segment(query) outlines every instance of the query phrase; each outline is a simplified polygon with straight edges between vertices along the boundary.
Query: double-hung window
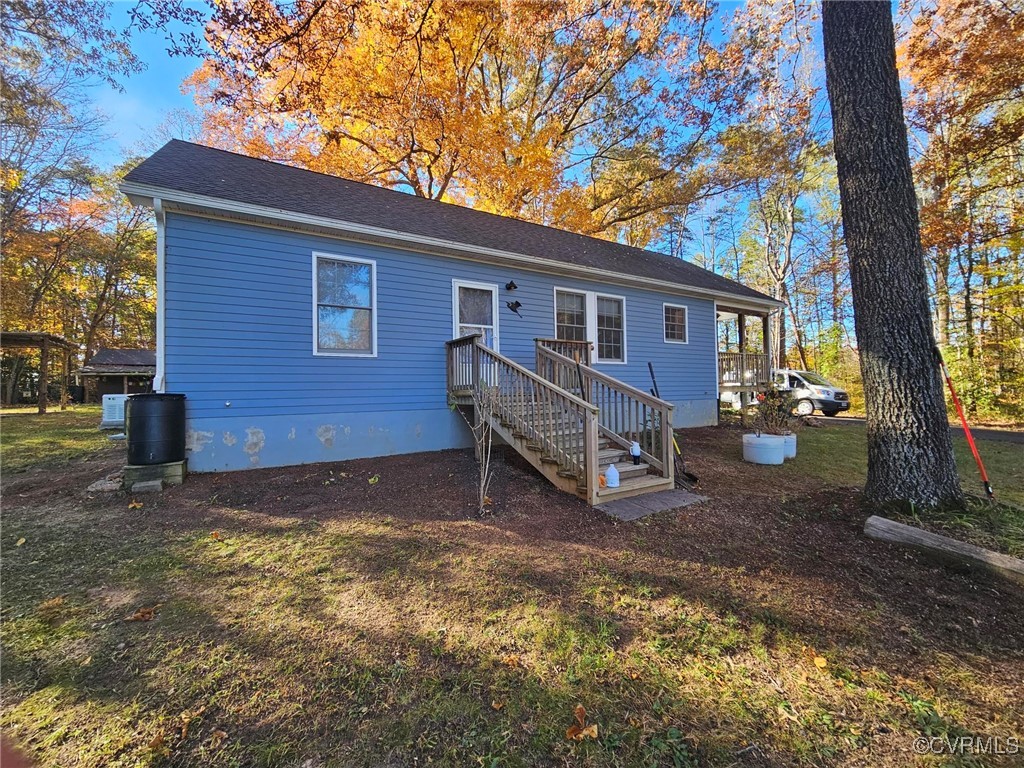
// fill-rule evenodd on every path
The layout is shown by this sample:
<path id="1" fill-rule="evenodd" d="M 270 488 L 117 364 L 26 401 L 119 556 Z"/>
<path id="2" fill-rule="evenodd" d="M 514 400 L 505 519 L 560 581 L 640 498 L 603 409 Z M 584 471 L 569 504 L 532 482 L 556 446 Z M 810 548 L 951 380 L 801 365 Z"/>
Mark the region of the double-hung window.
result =
<path id="1" fill-rule="evenodd" d="M 624 299 L 598 295 L 596 299 L 597 353 L 598 361 L 610 361 L 625 362 L 624 315 Z"/>
<path id="2" fill-rule="evenodd" d="M 587 341 L 586 306 L 586 294 L 566 291 L 556 291 L 555 297 L 556 307 L 556 338 L 564 340 L 579 341 Z"/>
<path id="3" fill-rule="evenodd" d="M 664 323 L 664 342 L 669 343 L 675 343 L 684 344 L 688 343 L 688 312 L 686 306 L 665 303 L 663 307 Z"/>
<path id="4" fill-rule="evenodd" d="M 314 353 L 323 355 L 374 356 L 376 352 L 376 295 L 375 262 L 356 258 L 315 253 L 313 257 L 314 281 Z"/>
<path id="5" fill-rule="evenodd" d="M 577 291 L 555 288 L 555 333 L 557 340 L 588 341 L 595 345 L 596 353 L 595 361 L 599 363 L 626 363 L 625 312 L 625 300 L 621 297 L 585 291 Z"/>

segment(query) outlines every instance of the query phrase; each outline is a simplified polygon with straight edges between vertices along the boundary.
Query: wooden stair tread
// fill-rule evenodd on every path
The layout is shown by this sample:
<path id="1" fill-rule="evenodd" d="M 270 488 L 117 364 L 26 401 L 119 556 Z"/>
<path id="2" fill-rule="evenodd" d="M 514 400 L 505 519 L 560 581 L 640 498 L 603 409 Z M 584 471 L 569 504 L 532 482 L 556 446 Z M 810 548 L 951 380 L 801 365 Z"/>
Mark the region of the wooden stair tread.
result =
<path id="1" fill-rule="evenodd" d="M 640 477 L 623 479 L 618 488 L 602 488 L 597 490 L 597 497 L 604 499 L 608 497 L 626 495 L 630 492 L 637 492 L 642 491 L 660 486 L 670 487 L 670 483 L 666 478 L 658 476 L 647 475 Z"/>
<path id="2" fill-rule="evenodd" d="M 650 465 L 642 461 L 639 465 L 634 465 L 631 460 L 630 461 L 615 462 L 616 469 L 619 473 L 620 477 L 628 477 L 642 475 L 646 475 Z M 602 465 L 601 470 L 605 471 L 610 464 L 608 465 Z"/>

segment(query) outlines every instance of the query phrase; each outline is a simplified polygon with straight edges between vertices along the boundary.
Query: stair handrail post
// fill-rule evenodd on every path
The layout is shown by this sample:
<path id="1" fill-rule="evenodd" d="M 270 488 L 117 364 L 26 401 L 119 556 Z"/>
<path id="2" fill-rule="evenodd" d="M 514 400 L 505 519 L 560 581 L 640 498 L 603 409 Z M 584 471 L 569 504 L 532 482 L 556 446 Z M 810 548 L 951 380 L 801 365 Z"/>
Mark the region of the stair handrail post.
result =
<path id="1" fill-rule="evenodd" d="M 586 473 L 586 479 L 588 503 L 592 506 L 598 503 L 599 477 L 598 438 L 599 434 L 598 415 L 595 409 L 587 413 L 584 422 L 584 439 L 585 443 L 584 460 L 584 469 Z"/>
<path id="2" fill-rule="evenodd" d="M 662 442 L 661 451 L 665 469 L 664 472 L 667 478 L 674 481 L 674 428 L 674 406 L 670 406 L 662 410 L 661 419 L 661 434 Z"/>
<path id="3" fill-rule="evenodd" d="M 471 374 L 472 378 L 471 385 L 472 390 L 475 391 L 480 387 L 480 358 L 481 354 L 480 347 L 480 340 L 478 336 L 472 343 L 471 362 Z"/>

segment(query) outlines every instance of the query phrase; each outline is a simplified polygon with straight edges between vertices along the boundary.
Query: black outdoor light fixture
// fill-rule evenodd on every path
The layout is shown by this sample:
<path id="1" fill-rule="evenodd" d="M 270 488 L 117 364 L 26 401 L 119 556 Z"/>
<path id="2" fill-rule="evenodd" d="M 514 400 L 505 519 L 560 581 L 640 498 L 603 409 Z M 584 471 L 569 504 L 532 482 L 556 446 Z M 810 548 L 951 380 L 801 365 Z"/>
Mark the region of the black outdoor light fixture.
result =
<path id="1" fill-rule="evenodd" d="M 505 288 L 509 291 L 516 290 L 518 286 L 516 284 L 514 281 L 510 280 L 506 285 Z"/>
<path id="2" fill-rule="evenodd" d="M 514 313 L 521 318 L 522 316 L 518 310 L 523 306 L 518 300 L 513 302 L 506 302 L 506 306 Z"/>

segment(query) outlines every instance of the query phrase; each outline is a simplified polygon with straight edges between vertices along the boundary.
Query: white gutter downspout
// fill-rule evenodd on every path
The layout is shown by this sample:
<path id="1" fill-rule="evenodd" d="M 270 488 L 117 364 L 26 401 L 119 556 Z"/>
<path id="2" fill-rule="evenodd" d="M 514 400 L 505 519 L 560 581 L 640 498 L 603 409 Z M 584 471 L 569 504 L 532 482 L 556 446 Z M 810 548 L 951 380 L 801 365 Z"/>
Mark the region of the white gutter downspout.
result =
<path id="1" fill-rule="evenodd" d="M 156 217 L 156 288 L 157 292 L 156 303 L 156 368 L 153 385 L 153 391 L 158 392 L 166 392 L 165 369 L 165 221 L 166 216 L 160 198 L 153 198 L 153 206 Z"/>

